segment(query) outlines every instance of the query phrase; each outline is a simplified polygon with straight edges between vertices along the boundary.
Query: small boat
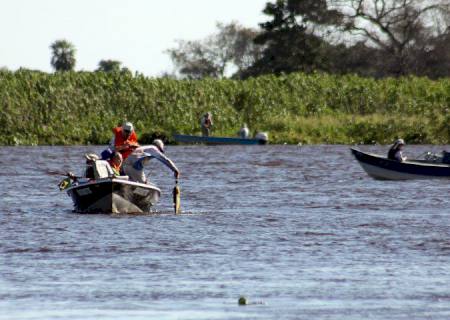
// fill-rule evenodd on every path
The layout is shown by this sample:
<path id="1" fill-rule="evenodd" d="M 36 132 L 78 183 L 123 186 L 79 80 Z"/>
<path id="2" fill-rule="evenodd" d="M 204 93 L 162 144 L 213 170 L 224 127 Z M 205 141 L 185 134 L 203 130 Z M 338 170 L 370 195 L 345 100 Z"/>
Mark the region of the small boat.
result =
<path id="1" fill-rule="evenodd" d="M 421 179 L 450 178 L 450 164 L 435 161 L 425 160 L 409 160 L 402 162 L 388 159 L 382 156 L 370 153 L 366 153 L 351 147 L 351 152 L 359 163 L 369 176 L 379 180 L 398 180 Z"/>
<path id="2" fill-rule="evenodd" d="M 161 192 L 155 185 L 147 183 L 148 184 L 134 182 L 114 177 L 73 183 L 73 185 L 66 189 L 68 195 L 72 198 L 76 212 L 83 213 L 123 213 L 125 214 L 150 212 L 150 208 L 158 202 Z"/>
<path id="3" fill-rule="evenodd" d="M 227 137 L 201 136 L 185 135 L 179 134 L 175 134 L 174 139 L 176 142 L 183 143 L 195 144 L 202 143 L 209 145 L 264 145 L 268 143 L 267 138 L 263 137 L 259 138 L 247 138 L 249 139 L 241 138 Z"/>
<path id="4" fill-rule="evenodd" d="M 90 169 L 89 178 L 85 177 L 88 175 L 87 171 L 84 177 L 69 177 L 63 180 L 60 184 L 60 190 L 66 190 L 68 195 L 72 198 L 74 206 L 75 212 L 84 213 L 123 213 L 125 214 L 150 212 L 151 207 L 159 201 L 161 190 L 154 185 L 149 183 L 141 183 L 130 181 L 128 176 L 116 176 L 113 171 L 108 162 L 103 160 L 95 160 L 90 165 Z M 63 183 L 69 180 L 74 182 Z"/>

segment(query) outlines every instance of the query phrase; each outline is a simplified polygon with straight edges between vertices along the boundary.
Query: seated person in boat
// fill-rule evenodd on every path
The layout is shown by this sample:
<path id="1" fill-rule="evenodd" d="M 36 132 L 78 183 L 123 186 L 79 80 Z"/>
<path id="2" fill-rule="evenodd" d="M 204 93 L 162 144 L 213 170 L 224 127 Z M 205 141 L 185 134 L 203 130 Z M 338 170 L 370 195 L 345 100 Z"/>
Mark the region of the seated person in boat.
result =
<path id="1" fill-rule="evenodd" d="M 121 169 L 123 161 L 123 160 L 122 156 L 120 152 L 114 152 L 110 158 L 111 159 L 107 160 L 111 167 L 114 173 L 114 175 L 119 176 L 120 176 Z"/>
<path id="2" fill-rule="evenodd" d="M 119 175 L 123 162 L 123 158 L 121 153 L 113 151 L 109 148 L 108 148 L 101 152 L 101 160 L 106 160 L 110 165 L 112 169 L 115 173 L 115 175 Z"/>
<path id="3" fill-rule="evenodd" d="M 399 139 L 395 141 L 395 142 L 391 147 L 388 152 L 388 159 L 393 160 L 395 160 L 401 162 L 406 161 L 407 157 L 402 155 L 403 148 L 405 144 L 404 140 L 403 139 Z"/>
<path id="4" fill-rule="evenodd" d="M 96 176 L 95 171 L 95 163 L 98 159 L 99 161 L 99 156 L 94 153 L 88 153 L 84 155 L 86 161 L 86 165 L 84 173 L 81 177 L 76 176 L 71 172 L 67 172 L 67 176 L 70 182 L 70 184 L 66 183 L 66 179 L 65 179 L 59 183 L 60 190 L 63 190 L 70 186 L 71 182 L 80 182 L 78 178 L 87 178 L 85 179 L 80 179 L 83 180 L 94 180 Z"/>
<path id="5" fill-rule="evenodd" d="M 249 130 L 247 126 L 248 125 L 244 123 L 242 127 L 240 129 L 238 133 L 239 137 L 243 139 L 248 139 L 249 137 Z"/>
<path id="6" fill-rule="evenodd" d="M 144 171 L 144 165 L 154 158 L 160 161 L 168 167 L 174 172 L 174 176 L 178 179 L 179 174 L 179 170 L 175 165 L 169 158 L 164 155 L 164 144 L 161 140 L 157 139 L 153 141 L 153 145 L 139 147 L 133 151 L 129 157 L 125 161 L 124 159 L 123 168 L 124 174 L 128 176 L 130 180 L 135 181 L 141 183 L 146 183 L 146 177 Z"/>
<path id="7" fill-rule="evenodd" d="M 86 167 L 84 177 L 90 180 L 109 178 L 120 175 L 119 171 L 113 169 L 110 163 L 112 162 L 114 166 L 121 165 L 121 157 L 120 153 L 111 158 L 111 162 L 110 161 L 102 160 L 96 154 L 92 153 L 87 153 L 89 154 L 85 154 L 86 162 Z"/>
<path id="8" fill-rule="evenodd" d="M 113 129 L 113 136 L 110 143 L 110 147 L 111 151 L 120 152 L 122 157 L 124 161 L 133 151 L 133 150 L 139 146 L 137 139 L 137 136 L 134 130 L 133 124 L 130 122 L 126 122 L 121 126 L 119 126 Z"/>
<path id="9" fill-rule="evenodd" d="M 85 154 L 86 163 L 86 167 L 84 177 L 90 179 L 95 179 L 94 168 L 94 164 L 96 160 L 99 160 L 99 158 L 96 154 L 92 153 L 87 153 L 89 154 Z"/>
<path id="10" fill-rule="evenodd" d="M 213 124 L 212 120 L 212 116 L 210 112 L 205 113 L 201 119 L 201 124 L 202 136 L 208 137 L 210 135 Z"/>

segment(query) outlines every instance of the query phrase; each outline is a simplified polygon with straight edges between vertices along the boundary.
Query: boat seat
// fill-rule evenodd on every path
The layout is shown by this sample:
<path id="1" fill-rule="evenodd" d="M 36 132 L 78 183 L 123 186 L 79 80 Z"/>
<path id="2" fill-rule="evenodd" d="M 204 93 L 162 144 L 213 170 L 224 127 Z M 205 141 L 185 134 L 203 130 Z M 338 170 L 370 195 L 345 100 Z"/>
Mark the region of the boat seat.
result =
<path id="1" fill-rule="evenodd" d="M 103 160 L 98 160 L 94 162 L 94 176 L 96 180 L 98 179 L 102 179 L 112 177 L 114 176 L 114 173 L 110 165 L 107 161 Z"/>
<path id="2" fill-rule="evenodd" d="M 117 176 L 113 177 L 116 179 L 123 180 L 129 180 L 129 176 L 125 175 L 126 176 Z"/>

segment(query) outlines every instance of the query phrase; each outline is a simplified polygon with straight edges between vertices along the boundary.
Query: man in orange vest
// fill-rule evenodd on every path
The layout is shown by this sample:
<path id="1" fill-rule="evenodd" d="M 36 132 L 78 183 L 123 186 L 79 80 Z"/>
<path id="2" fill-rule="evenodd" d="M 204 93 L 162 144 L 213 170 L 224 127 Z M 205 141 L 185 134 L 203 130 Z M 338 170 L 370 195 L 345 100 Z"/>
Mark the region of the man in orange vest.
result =
<path id="1" fill-rule="evenodd" d="M 124 125 L 114 128 L 113 131 L 114 135 L 110 143 L 110 147 L 112 151 L 120 152 L 124 161 L 132 152 L 135 148 L 140 147 L 137 140 L 137 136 L 134 130 L 133 124 L 130 122 L 126 122 L 122 124 Z"/>

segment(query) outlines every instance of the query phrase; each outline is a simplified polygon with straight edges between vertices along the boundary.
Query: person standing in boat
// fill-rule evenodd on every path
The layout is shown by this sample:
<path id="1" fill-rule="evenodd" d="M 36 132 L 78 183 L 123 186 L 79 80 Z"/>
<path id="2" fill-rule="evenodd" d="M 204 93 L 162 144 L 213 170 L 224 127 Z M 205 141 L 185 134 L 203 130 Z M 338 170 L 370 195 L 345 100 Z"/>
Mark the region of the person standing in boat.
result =
<path id="1" fill-rule="evenodd" d="M 126 122 L 121 126 L 119 126 L 113 129 L 113 136 L 110 143 L 110 150 L 116 152 L 120 152 L 124 161 L 133 151 L 133 150 L 139 146 L 136 133 L 135 133 L 133 125 L 131 122 Z"/>
<path id="2" fill-rule="evenodd" d="M 201 124 L 202 136 L 208 137 L 210 135 L 213 124 L 212 120 L 212 116 L 210 112 L 206 112 L 201 119 Z"/>
<path id="3" fill-rule="evenodd" d="M 154 158 L 160 161 L 173 171 L 176 179 L 178 179 L 180 173 L 178 169 L 175 165 L 169 158 L 165 156 L 164 151 L 164 143 L 159 139 L 153 140 L 153 145 L 139 147 L 134 150 L 126 160 L 124 160 L 123 166 L 123 170 L 125 175 L 129 176 L 130 180 L 142 183 L 146 183 L 146 177 L 144 171 L 144 165 Z"/>
<path id="4" fill-rule="evenodd" d="M 401 162 L 406 161 L 407 157 L 402 155 L 404 154 L 402 153 L 405 143 L 403 139 L 397 139 L 391 147 L 388 152 L 388 159 L 393 160 L 395 160 Z"/>
<path id="5" fill-rule="evenodd" d="M 244 123 L 242 127 L 240 129 L 238 133 L 239 137 L 243 139 L 248 139 L 249 137 L 249 130 L 246 123 Z"/>

